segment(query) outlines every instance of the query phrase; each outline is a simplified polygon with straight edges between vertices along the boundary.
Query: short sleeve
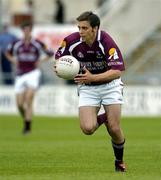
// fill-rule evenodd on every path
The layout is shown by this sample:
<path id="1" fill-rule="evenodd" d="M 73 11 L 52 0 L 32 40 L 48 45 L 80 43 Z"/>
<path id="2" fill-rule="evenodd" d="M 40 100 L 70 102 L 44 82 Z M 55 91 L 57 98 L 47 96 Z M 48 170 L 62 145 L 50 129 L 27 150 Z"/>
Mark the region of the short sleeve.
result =
<path id="1" fill-rule="evenodd" d="M 124 61 L 122 55 L 122 54 L 119 48 L 115 42 L 108 34 L 104 33 L 103 36 L 102 45 L 103 43 L 104 51 L 106 59 L 109 69 L 119 70 L 123 71 L 125 70 Z"/>
<path id="2" fill-rule="evenodd" d="M 69 44 L 66 38 L 64 39 L 63 40 L 60 46 L 56 52 L 55 57 L 56 60 L 65 55 L 70 55 L 69 48 L 70 45 Z"/>

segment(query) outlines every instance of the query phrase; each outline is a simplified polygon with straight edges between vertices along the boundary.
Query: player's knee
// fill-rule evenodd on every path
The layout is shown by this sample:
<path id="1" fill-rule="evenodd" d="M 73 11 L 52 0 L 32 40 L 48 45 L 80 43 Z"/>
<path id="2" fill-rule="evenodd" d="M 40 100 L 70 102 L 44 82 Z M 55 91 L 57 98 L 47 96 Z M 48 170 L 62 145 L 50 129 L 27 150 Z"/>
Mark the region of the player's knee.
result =
<path id="1" fill-rule="evenodd" d="M 87 135 L 91 135 L 95 132 L 93 131 L 82 129 L 82 132 Z"/>
<path id="2" fill-rule="evenodd" d="M 88 135 L 92 135 L 94 133 L 95 129 L 94 127 L 86 126 L 81 126 L 81 129 L 84 134 Z"/>
<path id="3" fill-rule="evenodd" d="M 28 100 L 27 98 L 26 105 L 28 106 L 32 106 L 33 100 L 34 99 L 30 98 Z"/>
<path id="4" fill-rule="evenodd" d="M 120 127 L 117 125 L 110 125 L 112 126 L 108 126 L 109 130 L 112 134 L 118 134 L 120 131 Z"/>
<path id="5" fill-rule="evenodd" d="M 17 105 L 18 109 L 22 109 L 23 108 L 23 104 L 21 103 L 17 103 Z"/>

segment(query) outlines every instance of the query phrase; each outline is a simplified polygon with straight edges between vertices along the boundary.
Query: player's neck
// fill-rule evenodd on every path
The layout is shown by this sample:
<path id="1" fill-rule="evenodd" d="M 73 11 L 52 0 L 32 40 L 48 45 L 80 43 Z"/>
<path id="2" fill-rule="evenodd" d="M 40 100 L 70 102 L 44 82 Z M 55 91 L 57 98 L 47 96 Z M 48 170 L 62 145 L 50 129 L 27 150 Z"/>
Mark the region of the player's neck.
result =
<path id="1" fill-rule="evenodd" d="M 92 46 L 96 38 L 96 34 L 92 34 L 94 35 L 92 36 L 88 39 L 87 38 L 86 43 L 88 46 Z"/>
<path id="2" fill-rule="evenodd" d="M 24 38 L 25 42 L 25 43 L 29 43 L 31 40 L 31 36 L 27 37 Z"/>

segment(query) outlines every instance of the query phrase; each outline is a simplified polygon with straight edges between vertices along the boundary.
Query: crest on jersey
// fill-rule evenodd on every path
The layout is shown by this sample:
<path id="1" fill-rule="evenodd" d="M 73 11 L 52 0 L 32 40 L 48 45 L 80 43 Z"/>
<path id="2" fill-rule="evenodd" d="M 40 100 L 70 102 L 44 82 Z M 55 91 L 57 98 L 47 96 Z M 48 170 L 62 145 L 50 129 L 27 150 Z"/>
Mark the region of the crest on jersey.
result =
<path id="1" fill-rule="evenodd" d="M 100 51 L 96 51 L 96 57 L 99 59 L 103 58 L 103 57 Z"/>
<path id="2" fill-rule="evenodd" d="M 82 52 L 78 52 L 77 56 L 80 58 L 84 58 L 84 54 L 83 56 Z"/>
<path id="3" fill-rule="evenodd" d="M 115 48 L 111 48 L 108 53 L 109 54 L 109 58 L 107 59 L 112 60 L 113 59 L 114 60 L 119 59 L 118 54 Z"/>

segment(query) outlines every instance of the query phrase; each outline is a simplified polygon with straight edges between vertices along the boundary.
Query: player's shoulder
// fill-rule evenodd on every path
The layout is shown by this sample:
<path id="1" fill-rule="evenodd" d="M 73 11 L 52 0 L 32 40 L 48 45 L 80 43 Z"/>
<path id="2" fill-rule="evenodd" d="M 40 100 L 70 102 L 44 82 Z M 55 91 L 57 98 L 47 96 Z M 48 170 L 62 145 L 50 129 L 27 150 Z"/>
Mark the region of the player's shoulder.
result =
<path id="1" fill-rule="evenodd" d="M 116 45 L 116 42 L 115 41 L 109 33 L 105 31 L 101 30 L 100 35 L 100 40 L 102 44 L 106 44 L 107 45 L 108 43 L 109 47 L 111 45 Z"/>
<path id="2" fill-rule="evenodd" d="M 101 30 L 100 35 L 100 40 L 103 41 L 111 41 L 112 40 L 113 42 L 113 39 L 109 33 L 103 30 Z"/>
<path id="3" fill-rule="evenodd" d="M 42 41 L 41 40 L 36 38 L 32 38 L 31 41 L 32 46 L 37 47 L 35 48 L 39 48 L 37 49 L 44 47 L 42 48 L 46 47 L 46 44 Z"/>
<path id="4" fill-rule="evenodd" d="M 21 39 L 16 39 L 9 44 L 13 46 L 23 44 L 23 40 Z"/>
<path id="5" fill-rule="evenodd" d="M 35 44 L 36 43 L 41 45 L 44 44 L 41 40 L 36 38 L 32 38 L 31 41 L 31 43 Z"/>
<path id="6" fill-rule="evenodd" d="M 65 38 L 64 41 L 67 41 L 65 42 L 69 45 L 71 45 L 79 41 L 80 41 L 80 36 L 79 32 L 74 32 L 72 33 Z"/>
<path id="7" fill-rule="evenodd" d="M 20 48 L 23 44 L 22 39 L 18 39 L 14 40 L 14 41 L 9 43 L 7 47 L 7 51 L 10 51 L 11 49 Z"/>

